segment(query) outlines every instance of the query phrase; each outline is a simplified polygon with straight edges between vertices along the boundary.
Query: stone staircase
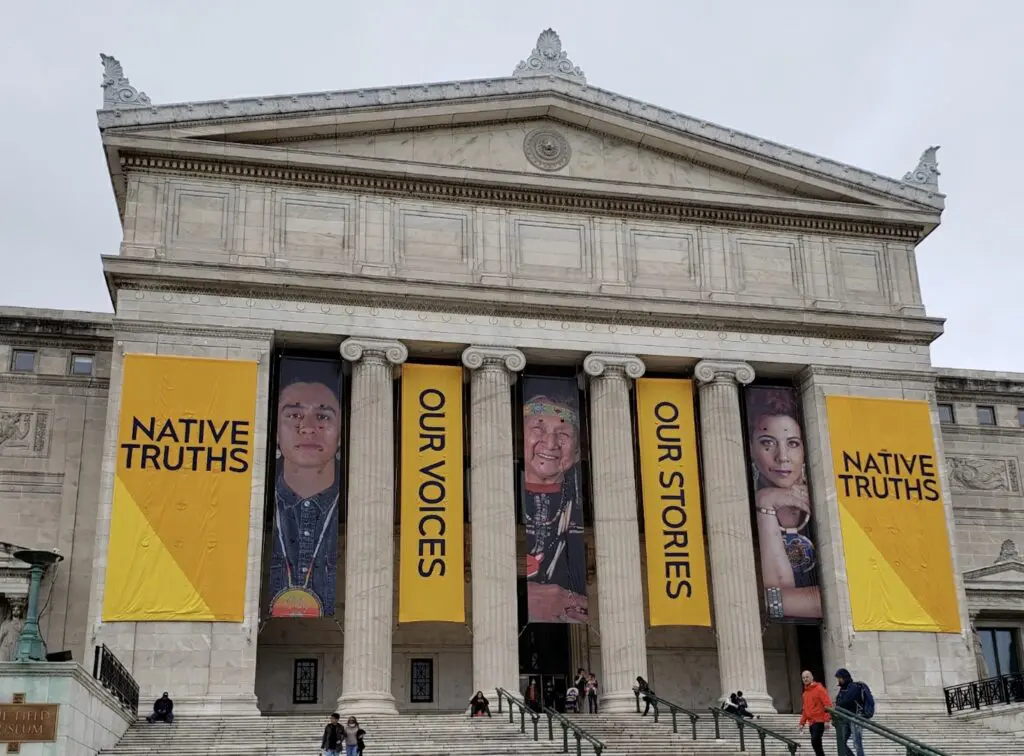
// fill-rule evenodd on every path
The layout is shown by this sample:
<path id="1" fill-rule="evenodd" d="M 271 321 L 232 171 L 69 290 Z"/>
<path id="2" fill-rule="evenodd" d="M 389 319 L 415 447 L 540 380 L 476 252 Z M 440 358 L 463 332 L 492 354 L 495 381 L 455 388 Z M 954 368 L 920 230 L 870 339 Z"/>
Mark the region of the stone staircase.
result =
<path id="1" fill-rule="evenodd" d="M 102 752 L 111 756 L 313 756 L 317 753 L 326 716 L 305 715 L 268 717 L 252 716 L 179 718 L 173 725 L 140 723 L 133 726 L 114 750 Z M 556 720 L 553 741 L 549 741 L 546 716 L 538 722 L 540 741 L 533 742 L 531 722 L 527 721 L 527 734 L 520 734 L 518 710 L 513 725 L 495 710 L 493 719 L 471 719 L 462 714 L 424 714 L 382 718 L 366 718 L 361 724 L 367 731 L 367 756 L 540 756 L 561 753 L 562 731 Z M 631 714 L 568 715 L 574 721 L 605 744 L 604 756 L 740 756 L 737 726 L 730 720 L 722 719 L 722 739 L 715 740 L 711 713 L 698 720 L 697 741 L 693 740 L 688 717 L 679 715 L 679 734 L 672 734 L 671 718 L 666 712 L 656 724 L 652 718 Z M 914 718 L 879 716 L 878 721 L 953 756 L 1024 756 L 1024 737 L 998 732 L 977 723 L 937 716 Z M 772 715 L 755 721 L 801 743 L 797 756 L 812 756 L 808 734 L 799 735 L 797 715 Z M 866 756 L 906 756 L 903 748 L 865 732 Z M 746 754 L 760 754 L 760 742 L 754 730 L 747 728 Z M 772 756 L 788 754 L 784 744 L 768 738 L 766 752 Z M 825 747 L 828 756 L 836 756 L 834 732 L 826 734 Z M 584 739 L 582 754 L 593 754 L 593 747 Z M 575 741 L 570 732 L 570 754 L 575 754 Z"/>

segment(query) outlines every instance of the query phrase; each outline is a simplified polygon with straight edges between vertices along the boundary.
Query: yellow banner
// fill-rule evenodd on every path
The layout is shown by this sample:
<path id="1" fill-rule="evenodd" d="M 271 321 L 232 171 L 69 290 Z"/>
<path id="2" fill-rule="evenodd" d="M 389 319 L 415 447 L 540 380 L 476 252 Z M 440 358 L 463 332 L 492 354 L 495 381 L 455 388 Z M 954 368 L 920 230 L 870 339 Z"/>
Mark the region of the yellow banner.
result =
<path id="1" fill-rule="evenodd" d="M 960 633 L 961 627 L 948 532 L 929 406 L 925 401 L 828 396 L 826 403 L 854 629 L 858 631 L 914 631 Z"/>
<path id="2" fill-rule="evenodd" d="M 464 545 L 463 368 L 455 366 L 404 364 L 402 371 L 401 426 L 401 487 L 399 622 L 465 622 Z"/>
<path id="3" fill-rule="evenodd" d="M 256 362 L 132 354 L 124 357 L 118 443 L 103 606 L 103 621 L 243 621 L 248 556 L 257 366 Z"/>
<path id="4" fill-rule="evenodd" d="M 644 378 L 636 382 L 638 433 L 645 530 L 650 626 L 711 626 L 710 603 L 704 544 L 692 380 Z"/>

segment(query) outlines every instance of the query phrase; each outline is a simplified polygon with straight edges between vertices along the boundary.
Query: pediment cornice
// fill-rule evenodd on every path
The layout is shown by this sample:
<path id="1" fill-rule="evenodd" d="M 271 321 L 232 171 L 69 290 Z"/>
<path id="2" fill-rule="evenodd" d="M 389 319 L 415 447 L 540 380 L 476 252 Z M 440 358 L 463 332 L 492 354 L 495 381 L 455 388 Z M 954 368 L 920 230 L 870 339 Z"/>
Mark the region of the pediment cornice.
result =
<path id="1" fill-rule="evenodd" d="M 357 120 L 408 124 L 415 117 L 459 123 L 472 121 L 504 109 L 504 118 L 552 115 L 629 140 L 670 148 L 679 145 L 713 164 L 745 164 L 753 173 L 825 188 L 873 199 L 882 204 L 894 202 L 939 212 L 944 207 L 944 195 L 928 187 L 897 180 L 601 89 L 577 79 L 554 76 L 527 76 L 294 95 L 162 105 L 109 108 L 97 112 L 101 131 L 108 132 L 172 127 L 176 132 L 197 137 L 277 131 L 282 137 L 295 136 L 295 130 L 353 125 Z"/>

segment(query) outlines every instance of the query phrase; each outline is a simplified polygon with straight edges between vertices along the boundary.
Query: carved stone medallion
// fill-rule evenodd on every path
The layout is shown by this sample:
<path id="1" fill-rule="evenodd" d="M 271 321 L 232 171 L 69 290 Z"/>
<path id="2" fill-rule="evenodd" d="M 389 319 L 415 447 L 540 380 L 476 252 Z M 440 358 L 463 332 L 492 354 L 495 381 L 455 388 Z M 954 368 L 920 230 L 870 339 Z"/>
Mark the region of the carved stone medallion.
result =
<path id="1" fill-rule="evenodd" d="M 569 163 L 571 156 L 571 148 L 567 139 L 558 131 L 548 128 L 540 128 L 532 131 L 526 135 L 524 142 L 524 151 L 527 158 L 532 165 L 544 171 L 556 171 L 562 169 Z"/>

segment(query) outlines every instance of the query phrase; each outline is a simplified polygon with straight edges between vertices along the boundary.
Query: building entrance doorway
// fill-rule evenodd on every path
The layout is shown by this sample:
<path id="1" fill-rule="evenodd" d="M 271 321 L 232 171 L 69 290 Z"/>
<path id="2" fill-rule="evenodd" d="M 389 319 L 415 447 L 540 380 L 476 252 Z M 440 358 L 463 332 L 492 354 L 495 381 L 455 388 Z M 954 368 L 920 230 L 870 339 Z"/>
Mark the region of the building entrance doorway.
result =
<path id="1" fill-rule="evenodd" d="M 519 649 L 520 692 L 525 695 L 531 683 L 535 684 L 539 702 L 558 711 L 564 711 L 565 699 L 572 673 L 572 654 L 569 624 L 547 623 L 528 623 L 528 617 L 525 579 L 519 579 L 518 583 Z"/>

